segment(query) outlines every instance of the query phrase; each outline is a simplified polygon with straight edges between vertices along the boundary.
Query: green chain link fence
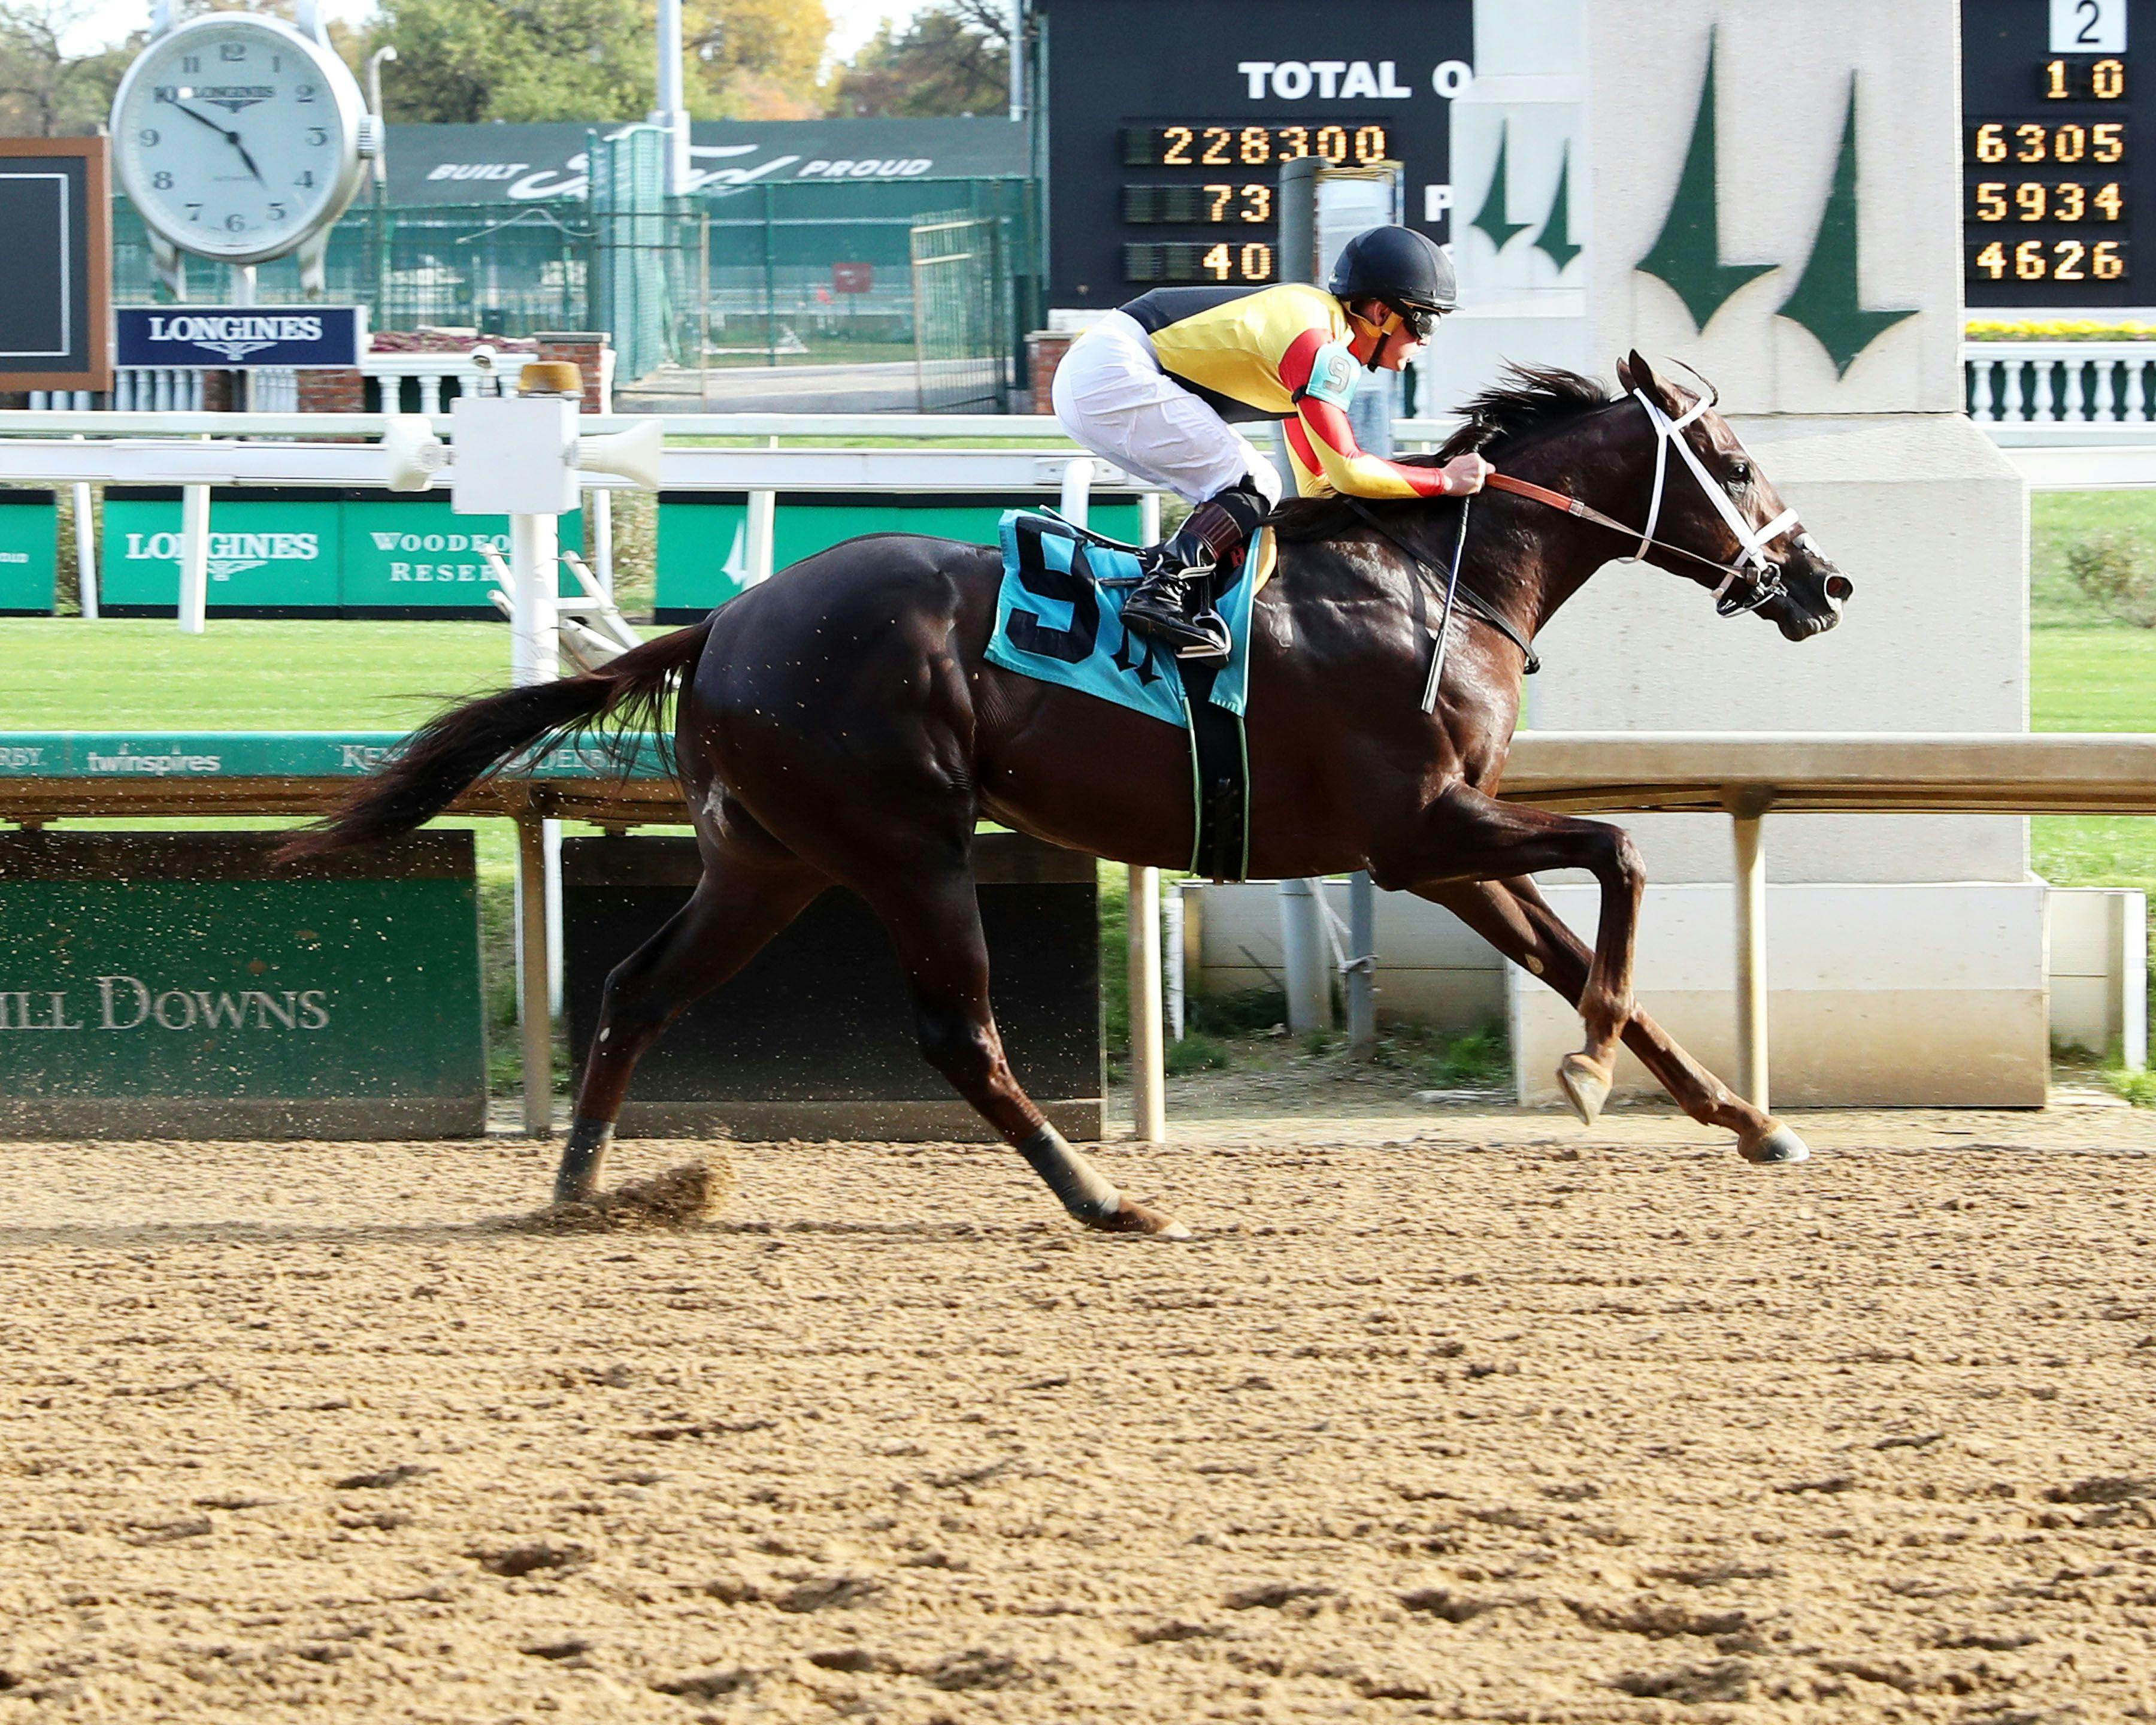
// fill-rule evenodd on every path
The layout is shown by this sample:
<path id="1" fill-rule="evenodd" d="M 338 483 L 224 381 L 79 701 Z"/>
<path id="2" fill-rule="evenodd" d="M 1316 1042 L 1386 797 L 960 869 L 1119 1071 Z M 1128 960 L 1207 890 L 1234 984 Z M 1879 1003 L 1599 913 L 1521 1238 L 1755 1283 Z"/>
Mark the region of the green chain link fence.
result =
<path id="1" fill-rule="evenodd" d="M 549 329 L 606 328 L 622 352 L 616 381 L 626 384 L 663 368 L 890 362 L 945 366 L 989 343 L 1007 357 L 1006 374 L 1024 379 L 1023 336 L 1044 318 L 1037 193 L 1024 177 L 759 182 L 721 195 L 668 200 L 657 195 L 649 127 L 629 126 L 593 143 L 591 197 L 584 200 L 421 206 L 356 205 L 336 226 L 326 258 L 330 300 L 367 305 L 373 328 L 467 327 L 485 335 L 523 336 Z M 916 300 L 913 261 L 916 228 L 952 222 L 973 224 L 966 239 L 974 286 L 954 289 L 940 276 L 927 300 Z M 114 199 L 116 298 L 124 305 L 161 299 L 144 227 L 124 198 Z M 260 266 L 257 295 L 264 303 L 295 303 L 301 298 L 295 263 L 288 259 Z M 192 260 L 186 294 L 193 303 L 223 303 L 230 292 L 226 270 Z"/>

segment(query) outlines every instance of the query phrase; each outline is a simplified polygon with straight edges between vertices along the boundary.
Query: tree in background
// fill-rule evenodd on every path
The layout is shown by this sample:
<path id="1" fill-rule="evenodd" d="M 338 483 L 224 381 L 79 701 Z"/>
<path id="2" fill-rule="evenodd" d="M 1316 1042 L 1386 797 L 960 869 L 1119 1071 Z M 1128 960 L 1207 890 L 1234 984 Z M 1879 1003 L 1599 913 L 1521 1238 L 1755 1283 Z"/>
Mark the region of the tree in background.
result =
<path id="1" fill-rule="evenodd" d="M 35 0 L 4 0 L 0 5 L 0 136 L 48 136 L 92 134 L 107 116 L 114 90 L 146 36 L 139 31 L 121 44 L 83 56 L 64 53 L 61 41 L 90 12 L 86 4 L 45 4 Z"/>
<path id="2" fill-rule="evenodd" d="M 398 59 L 384 77 L 384 106 L 391 121 L 601 121 L 641 117 L 654 106 L 655 8 L 649 0 L 385 0 L 367 47 L 394 44 Z M 688 69 L 684 82 L 687 105 L 696 117 L 779 117 L 815 112 L 817 66 L 829 27 L 822 0 L 690 0 L 684 11 Z"/>
<path id="3" fill-rule="evenodd" d="M 898 31 L 886 22 L 831 81 L 828 112 L 844 117 L 893 116 L 915 117 L 1001 114 L 1007 109 L 1009 54 L 1008 0 L 941 0 Z"/>
<path id="4" fill-rule="evenodd" d="M 684 32 L 688 56 L 684 95 L 692 117 L 774 120 L 816 117 L 823 110 L 819 73 L 831 24 L 823 0 L 685 0 Z"/>

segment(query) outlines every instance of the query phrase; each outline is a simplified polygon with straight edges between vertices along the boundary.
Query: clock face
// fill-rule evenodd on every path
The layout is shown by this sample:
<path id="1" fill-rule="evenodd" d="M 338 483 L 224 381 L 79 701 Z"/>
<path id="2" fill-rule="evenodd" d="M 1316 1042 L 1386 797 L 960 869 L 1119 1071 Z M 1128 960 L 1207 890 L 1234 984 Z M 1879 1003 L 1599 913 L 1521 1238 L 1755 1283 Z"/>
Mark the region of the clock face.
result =
<path id="1" fill-rule="evenodd" d="M 116 99 L 112 121 L 116 163 L 123 187 L 148 223 L 185 250 L 242 264 L 280 255 L 342 210 L 357 183 L 357 130 L 361 105 L 354 80 L 331 54 L 287 28 L 244 14 L 223 13 L 198 19 L 153 42 L 132 64 Z"/>

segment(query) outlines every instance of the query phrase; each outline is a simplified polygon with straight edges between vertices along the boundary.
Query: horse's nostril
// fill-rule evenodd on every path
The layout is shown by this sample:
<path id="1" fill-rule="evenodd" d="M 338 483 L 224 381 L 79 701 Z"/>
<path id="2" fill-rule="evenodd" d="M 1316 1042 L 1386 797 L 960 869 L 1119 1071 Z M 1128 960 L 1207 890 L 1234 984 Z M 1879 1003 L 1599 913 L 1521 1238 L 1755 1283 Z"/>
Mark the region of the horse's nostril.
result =
<path id="1" fill-rule="evenodd" d="M 1838 572 L 1829 576 L 1825 583 L 1825 593 L 1829 599 L 1837 602 L 1845 602 L 1853 595 L 1853 583 L 1844 575 Z"/>

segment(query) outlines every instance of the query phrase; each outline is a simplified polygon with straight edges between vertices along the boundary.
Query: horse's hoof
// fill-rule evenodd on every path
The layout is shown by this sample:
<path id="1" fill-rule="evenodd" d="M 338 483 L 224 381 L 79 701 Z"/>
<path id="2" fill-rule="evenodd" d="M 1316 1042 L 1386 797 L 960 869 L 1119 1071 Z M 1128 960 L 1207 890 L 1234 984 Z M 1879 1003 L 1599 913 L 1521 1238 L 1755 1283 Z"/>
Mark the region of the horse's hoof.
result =
<path id="1" fill-rule="evenodd" d="M 1810 1153 L 1805 1142 L 1785 1124 L 1769 1119 L 1767 1130 L 1753 1138 L 1740 1139 L 1739 1149 L 1748 1161 L 1758 1165 L 1790 1164 L 1805 1161 Z"/>
<path id="2" fill-rule="evenodd" d="M 1186 1241 L 1193 1237 L 1188 1227 L 1169 1216 L 1147 1205 L 1126 1198 L 1121 1199 L 1116 1211 L 1088 1224 L 1098 1231 L 1143 1234 L 1173 1241 Z"/>
<path id="3" fill-rule="evenodd" d="M 1614 1071 L 1580 1051 L 1565 1055 L 1558 1070 L 1558 1080 L 1572 1108 L 1583 1124 L 1592 1126 L 1599 1117 L 1612 1087 Z"/>

